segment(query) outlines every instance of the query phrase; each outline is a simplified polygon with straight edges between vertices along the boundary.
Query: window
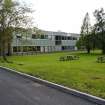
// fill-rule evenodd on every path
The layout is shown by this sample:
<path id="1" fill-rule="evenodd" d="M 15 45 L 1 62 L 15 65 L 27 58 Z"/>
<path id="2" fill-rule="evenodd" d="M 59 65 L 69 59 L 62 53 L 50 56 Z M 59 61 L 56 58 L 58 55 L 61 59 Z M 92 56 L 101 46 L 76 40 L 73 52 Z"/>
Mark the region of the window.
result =
<path id="1" fill-rule="evenodd" d="M 61 45 L 61 41 L 55 41 L 55 45 Z"/>
<path id="2" fill-rule="evenodd" d="M 34 34 L 32 34 L 32 38 L 35 39 L 38 37 Z"/>
<path id="3" fill-rule="evenodd" d="M 62 40 L 65 40 L 65 38 L 66 37 L 62 36 Z"/>
<path id="4" fill-rule="evenodd" d="M 72 40 L 72 37 L 70 36 L 69 35 L 68 40 Z"/>
<path id="5" fill-rule="evenodd" d="M 75 37 L 73 37 L 73 40 L 77 40 L 77 38 Z"/>

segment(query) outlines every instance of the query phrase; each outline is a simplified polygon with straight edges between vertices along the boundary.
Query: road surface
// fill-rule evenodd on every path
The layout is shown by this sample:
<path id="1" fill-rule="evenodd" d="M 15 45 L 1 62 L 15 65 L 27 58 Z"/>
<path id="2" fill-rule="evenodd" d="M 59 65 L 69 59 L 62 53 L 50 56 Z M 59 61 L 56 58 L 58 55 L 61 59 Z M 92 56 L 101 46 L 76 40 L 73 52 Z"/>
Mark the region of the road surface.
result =
<path id="1" fill-rule="evenodd" d="M 0 105 L 97 105 L 93 103 L 88 101 L 72 95 L 70 95 L 66 93 L 64 93 L 60 91 L 43 85 L 30 80 L 31 79 L 24 78 L 21 76 L 17 74 L 11 73 L 5 70 L 1 69 L 0 70 Z"/>

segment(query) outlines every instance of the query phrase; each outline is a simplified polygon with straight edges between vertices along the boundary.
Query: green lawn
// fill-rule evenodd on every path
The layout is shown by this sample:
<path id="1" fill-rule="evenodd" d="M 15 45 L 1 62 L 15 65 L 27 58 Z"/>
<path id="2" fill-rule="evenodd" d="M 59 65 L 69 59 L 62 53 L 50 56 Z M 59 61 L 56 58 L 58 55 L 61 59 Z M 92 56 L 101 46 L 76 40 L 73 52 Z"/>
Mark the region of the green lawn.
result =
<path id="1" fill-rule="evenodd" d="M 9 57 L 8 59 L 11 61 L 13 61 L 13 64 L 4 63 L 0 63 L 0 65 L 16 69 L 16 70 L 30 74 L 44 79 L 50 81 L 75 89 L 97 96 L 104 98 L 105 98 L 105 63 L 98 63 L 97 64 L 96 59 L 100 54 L 99 52 L 90 54 L 90 55 L 84 53 L 76 52 L 64 52 L 60 53 L 43 54 L 28 56 L 17 56 Z M 81 56 L 79 60 L 71 61 L 65 61 L 63 62 L 59 61 L 59 57 L 64 55 L 68 55 L 69 54 L 73 54 Z"/>

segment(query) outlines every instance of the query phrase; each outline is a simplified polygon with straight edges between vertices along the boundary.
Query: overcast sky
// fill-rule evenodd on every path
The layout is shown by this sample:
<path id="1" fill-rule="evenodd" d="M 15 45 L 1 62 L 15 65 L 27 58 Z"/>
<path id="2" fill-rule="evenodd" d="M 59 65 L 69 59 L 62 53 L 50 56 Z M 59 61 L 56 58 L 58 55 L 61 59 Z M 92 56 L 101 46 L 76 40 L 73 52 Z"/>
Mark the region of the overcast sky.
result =
<path id="1" fill-rule="evenodd" d="M 34 15 L 33 15 L 35 19 L 35 23 L 36 27 L 38 24 L 38 28 L 45 29 L 43 30 L 55 31 L 62 30 L 60 31 L 75 33 L 80 33 L 80 30 L 83 19 L 87 11 L 88 12 L 89 12 L 92 24 L 94 20 L 93 15 L 93 13 L 95 9 L 98 9 L 102 7 L 105 9 L 104 6 L 105 8 L 105 0 L 23 0 L 23 1 L 28 3 L 29 5 L 30 3 L 35 11 Z"/>

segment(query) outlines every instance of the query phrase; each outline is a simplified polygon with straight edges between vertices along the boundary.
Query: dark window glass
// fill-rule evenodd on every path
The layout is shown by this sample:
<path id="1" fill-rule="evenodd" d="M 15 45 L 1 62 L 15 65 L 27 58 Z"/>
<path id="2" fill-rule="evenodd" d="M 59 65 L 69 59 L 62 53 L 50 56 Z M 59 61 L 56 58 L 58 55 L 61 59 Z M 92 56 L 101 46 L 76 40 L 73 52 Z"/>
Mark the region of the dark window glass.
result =
<path id="1" fill-rule="evenodd" d="M 32 34 L 32 38 L 35 39 L 38 37 L 34 34 Z"/>
<path id="2" fill-rule="evenodd" d="M 70 36 L 69 35 L 68 40 L 72 40 L 72 37 Z"/>
<path id="3" fill-rule="evenodd" d="M 55 45 L 61 45 L 61 41 L 55 41 Z"/>
<path id="4" fill-rule="evenodd" d="M 77 38 L 75 37 L 73 37 L 73 40 L 77 40 Z"/>
<path id="5" fill-rule="evenodd" d="M 64 40 L 64 36 L 62 36 L 62 40 Z"/>

